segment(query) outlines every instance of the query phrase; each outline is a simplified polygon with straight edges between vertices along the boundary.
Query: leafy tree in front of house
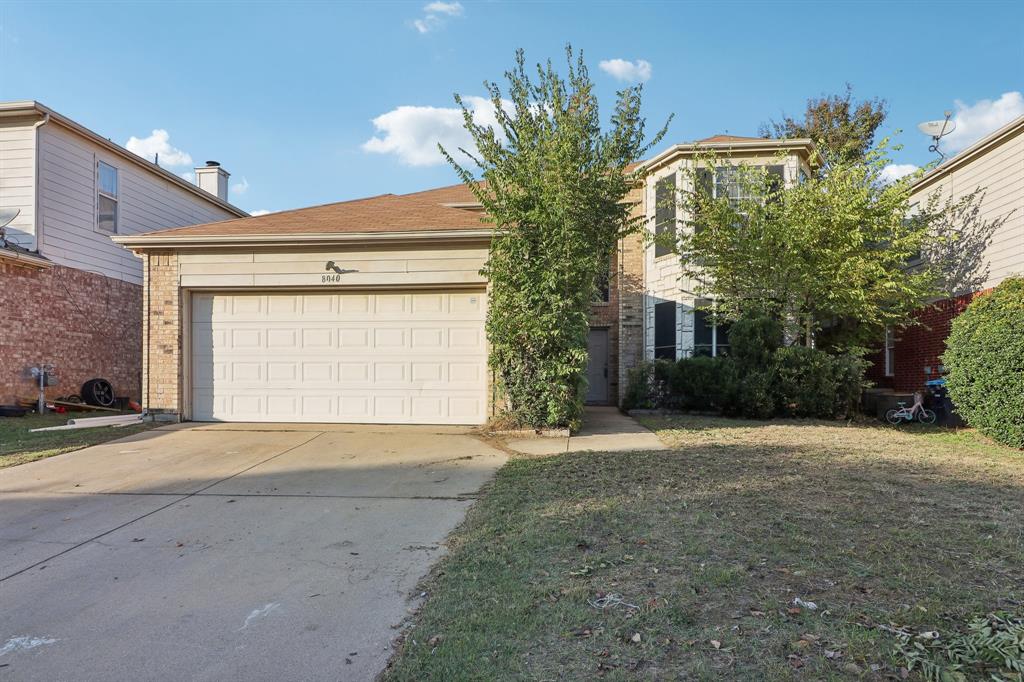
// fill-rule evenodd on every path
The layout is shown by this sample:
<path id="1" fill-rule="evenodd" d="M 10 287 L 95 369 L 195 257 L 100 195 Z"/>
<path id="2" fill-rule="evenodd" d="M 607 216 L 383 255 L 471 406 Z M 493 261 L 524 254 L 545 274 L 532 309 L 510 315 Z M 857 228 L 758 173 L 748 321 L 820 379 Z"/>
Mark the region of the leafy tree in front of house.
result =
<path id="1" fill-rule="evenodd" d="M 585 387 L 588 315 L 599 279 L 606 271 L 618 239 L 640 228 L 642 216 L 633 216 L 627 196 L 635 179 L 629 166 L 663 138 L 665 127 L 645 144 L 645 121 L 641 114 L 641 86 L 619 91 L 608 131 L 602 130 L 598 101 L 583 58 L 567 46 L 567 72 L 564 79 L 549 62 L 528 70 L 522 50 L 517 52 L 515 67 L 507 73 L 507 94 L 495 82 L 486 83 L 498 126 L 481 125 L 456 94 L 476 150 L 460 150 L 476 164 L 476 169 L 467 168 L 442 147 L 441 151 L 482 205 L 495 230 L 484 272 L 491 285 L 486 327 L 490 346 L 490 366 L 495 372 L 513 421 L 535 427 L 575 426 L 580 421 Z"/>
<path id="2" fill-rule="evenodd" d="M 810 138 L 824 154 L 841 162 L 849 162 L 864 158 L 873 147 L 876 132 L 887 116 L 887 101 L 876 98 L 859 102 L 854 100 L 851 86 L 847 84 L 844 94 L 835 94 L 808 99 L 802 120 L 784 115 L 780 121 L 773 120 L 761 125 L 760 134 L 764 137 L 791 138 Z"/>
<path id="3" fill-rule="evenodd" d="M 991 234 L 994 222 L 980 220 L 973 209 L 982 196 L 978 191 L 954 202 L 935 194 L 912 218 L 908 218 L 908 204 L 913 176 L 886 185 L 880 178 L 887 159 L 885 142 L 861 159 L 830 158 L 829 172 L 783 188 L 778 177 L 762 169 L 708 156 L 703 161 L 707 169 L 690 171 L 689 184 L 695 189 L 682 195 L 683 213 L 694 217 L 677 238 L 683 268 L 697 295 L 715 299 L 718 316 L 736 320 L 745 312 L 767 313 L 783 321 L 789 341 L 839 352 L 860 351 L 880 340 L 886 327 L 913 324 L 912 313 L 933 297 L 954 286 L 949 277 L 963 277 L 962 269 L 949 263 L 963 255 L 955 246 L 963 237 L 955 216 L 975 215 L 973 231 Z M 728 185 L 710 193 L 711 182 Z"/>

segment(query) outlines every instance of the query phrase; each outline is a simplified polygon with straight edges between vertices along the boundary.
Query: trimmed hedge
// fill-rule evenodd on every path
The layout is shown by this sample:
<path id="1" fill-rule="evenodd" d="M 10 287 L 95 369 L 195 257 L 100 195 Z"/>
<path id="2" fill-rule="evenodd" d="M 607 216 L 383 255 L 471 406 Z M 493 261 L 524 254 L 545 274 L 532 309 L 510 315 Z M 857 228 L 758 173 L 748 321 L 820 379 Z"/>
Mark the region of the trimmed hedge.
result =
<path id="1" fill-rule="evenodd" d="M 970 424 L 992 439 L 1016 448 L 1024 448 L 1024 278 L 1011 278 L 1004 281 L 989 294 L 975 299 L 961 315 L 954 319 L 943 360 L 947 373 L 947 386 L 956 410 Z"/>
<path id="2" fill-rule="evenodd" d="M 664 360 L 644 363 L 631 371 L 624 402 L 626 408 L 657 408 L 717 411 L 730 416 L 764 419 L 776 416 L 843 418 L 853 413 L 860 397 L 866 364 L 862 359 L 847 355 L 834 356 L 817 349 L 802 347 L 781 347 L 769 352 L 761 364 L 750 364 L 744 361 L 759 357 L 759 353 L 738 357 L 702 357 L 684 358 L 674 363 Z"/>

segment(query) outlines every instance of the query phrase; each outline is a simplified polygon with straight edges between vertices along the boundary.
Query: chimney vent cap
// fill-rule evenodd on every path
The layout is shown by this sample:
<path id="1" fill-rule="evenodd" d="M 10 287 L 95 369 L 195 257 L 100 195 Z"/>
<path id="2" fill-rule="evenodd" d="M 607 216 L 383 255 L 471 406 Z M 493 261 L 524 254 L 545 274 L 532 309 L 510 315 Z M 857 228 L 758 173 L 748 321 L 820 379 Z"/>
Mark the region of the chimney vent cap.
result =
<path id="1" fill-rule="evenodd" d="M 220 165 L 221 164 L 217 161 L 210 160 L 206 161 L 206 166 L 209 167 L 219 167 Z"/>

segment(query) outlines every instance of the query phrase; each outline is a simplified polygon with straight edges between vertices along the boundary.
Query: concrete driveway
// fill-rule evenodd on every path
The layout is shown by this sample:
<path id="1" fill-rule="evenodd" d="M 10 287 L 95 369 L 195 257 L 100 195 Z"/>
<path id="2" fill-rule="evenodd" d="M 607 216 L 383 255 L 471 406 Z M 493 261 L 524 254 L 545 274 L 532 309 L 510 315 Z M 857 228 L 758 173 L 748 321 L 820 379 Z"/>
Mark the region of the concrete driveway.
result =
<path id="1" fill-rule="evenodd" d="M 505 460 L 505 455 L 457 427 L 400 427 L 222 424 L 166 427 L 88 449 L 0 471 L 0 680 L 236 680 L 371 680 L 385 665 L 396 628 L 414 604 L 413 588 L 443 551 L 442 540 L 461 521 L 477 490 Z"/>

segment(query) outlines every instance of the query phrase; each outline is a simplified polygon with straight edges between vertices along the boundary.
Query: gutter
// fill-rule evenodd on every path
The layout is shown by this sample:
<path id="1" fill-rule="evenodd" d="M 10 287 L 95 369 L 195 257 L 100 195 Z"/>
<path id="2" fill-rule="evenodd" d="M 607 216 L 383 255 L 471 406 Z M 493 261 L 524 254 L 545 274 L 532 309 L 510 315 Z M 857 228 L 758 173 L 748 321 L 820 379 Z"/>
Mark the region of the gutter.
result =
<path id="1" fill-rule="evenodd" d="M 702 144 L 689 143 L 675 145 L 637 166 L 637 170 L 654 168 L 665 161 L 678 155 L 690 155 L 704 151 L 739 151 L 746 152 L 769 151 L 786 151 L 796 149 L 805 149 L 809 152 L 813 151 L 815 146 L 812 140 L 808 138 L 798 138 L 782 140 L 767 138 L 763 140 L 740 142 L 722 142 Z"/>
<path id="2" fill-rule="evenodd" d="M 34 181 L 33 214 L 35 246 L 35 250 L 41 253 L 42 243 L 42 217 L 40 212 L 41 204 L 40 200 L 41 192 L 41 172 L 40 135 L 39 131 L 41 127 L 49 123 L 51 117 L 49 112 L 44 112 L 42 119 L 33 124 L 34 146 Z"/>
<path id="3" fill-rule="evenodd" d="M 0 249 L 0 262 L 8 262 L 14 265 L 18 265 L 40 270 L 45 270 L 53 267 L 55 263 L 44 257 L 35 255 L 28 253 L 23 253 L 7 249 Z"/>
<path id="4" fill-rule="evenodd" d="M 248 213 L 189 182 L 169 171 L 130 151 L 93 131 L 38 102 L 30 100 L 13 102 L 0 102 L 0 116 L 10 116 L 35 112 L 81 136 L 121 157 L 170 182 L 240 218 L 249 217 Z"/>
<path id="5" fill-rule="evenodd" d="M 433 241 L 476 241 L 489 240 L 495 231 L 489 229 L 479 230 L 445 230 L 392 232 L 326 233 L 222 235 L 162 235 L 158 232 L 141 235 L 122 235 L 110 237 L 114 242 L 132 249 L 209 247 L 214 246 L 230 247 L 243 245 L 276 246 L 315 245 L 327 245 L 361 243 Z"/>

